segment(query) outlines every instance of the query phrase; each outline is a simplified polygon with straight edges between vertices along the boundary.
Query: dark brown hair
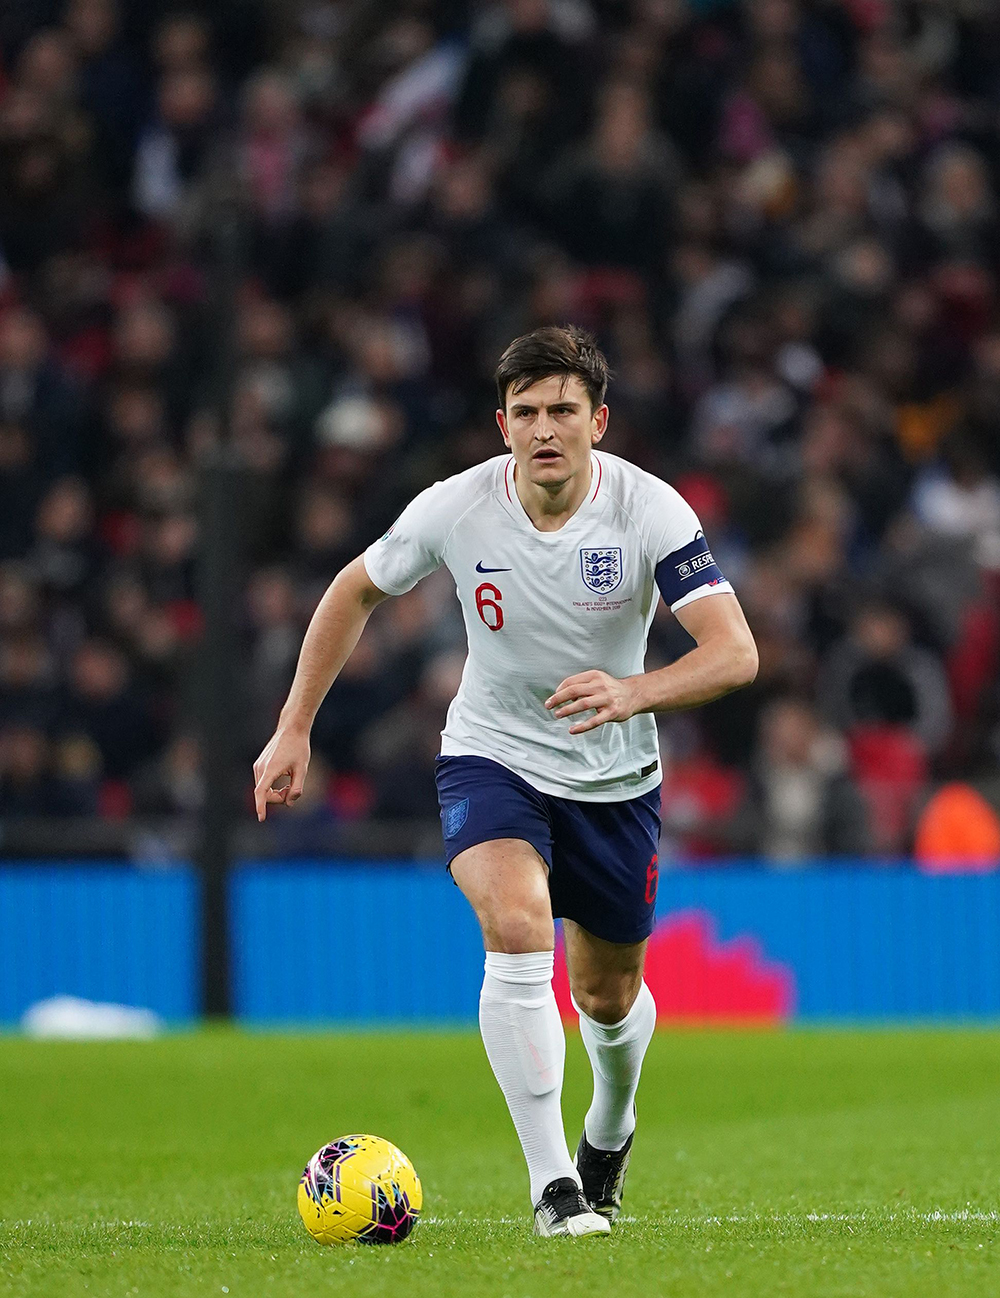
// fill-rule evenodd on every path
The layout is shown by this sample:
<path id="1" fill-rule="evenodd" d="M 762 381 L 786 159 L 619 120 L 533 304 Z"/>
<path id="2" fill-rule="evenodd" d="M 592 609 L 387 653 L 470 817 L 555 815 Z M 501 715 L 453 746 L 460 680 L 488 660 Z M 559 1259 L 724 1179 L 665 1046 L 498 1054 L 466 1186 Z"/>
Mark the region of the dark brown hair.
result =
<path id="1" fill-rule="evenodd" d="M 500 360 L 495 375 L 499 406 L 505 410 L 508 390 L 517 395 L 542 379 L 558 375 L 579 377 L 587 392 L 593 412 L 603 403 L 610 372 L 607 362 L 590 334 L 574 325 L 542 327 L 516 339 L 507 347 Z"/>

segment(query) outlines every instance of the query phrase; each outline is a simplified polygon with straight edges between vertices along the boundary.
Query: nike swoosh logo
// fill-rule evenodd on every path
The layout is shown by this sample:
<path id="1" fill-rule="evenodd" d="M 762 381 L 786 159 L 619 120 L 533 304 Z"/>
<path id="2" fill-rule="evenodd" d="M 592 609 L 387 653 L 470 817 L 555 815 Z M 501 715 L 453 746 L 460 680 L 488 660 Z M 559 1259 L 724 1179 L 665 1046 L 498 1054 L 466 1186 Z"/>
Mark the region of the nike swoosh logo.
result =
<path id="1" fill-rule="evenodd" d="M 482 574 L 511 571 L 513 570 L 510 568 L 484 567 L 480 561 L 476 566 L 476 571 Z"/>

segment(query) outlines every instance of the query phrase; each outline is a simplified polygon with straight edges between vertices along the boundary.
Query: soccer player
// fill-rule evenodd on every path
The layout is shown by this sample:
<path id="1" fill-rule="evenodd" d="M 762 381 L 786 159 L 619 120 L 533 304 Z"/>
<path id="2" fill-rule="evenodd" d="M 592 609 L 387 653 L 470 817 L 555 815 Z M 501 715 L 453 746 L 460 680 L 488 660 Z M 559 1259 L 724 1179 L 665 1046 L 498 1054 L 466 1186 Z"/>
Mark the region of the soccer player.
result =
<path id="1" fill-rule="evenodd" d="M 403 594 L 443 563 L 454 576 L 467 630 L 468 658 L 442 736 L 437 778 L 447 862 L 481 924 L 486 953 L 480 1008 L 481 1035 L 527 1160 L 536 1234 L 581 1236 L 608 1233 L 619 1210 L 635 1125 L 634 1096 L 657 1012 L 642 970 L 656 899 L 660 769 L 654 713 L 700 705 L 753 681 L 758 666 L 755 644 L 733 591 L 717 567 L 693 510 L 668 484 L 597 447 L 607 430 L 607 364 L 591 338 L 578 328 L 546 327 L 511 342 L 497 366 L 498 422 L 508 452 L 431 486 L 413 500 L 390 530 L 336 576 L 313 616 L 278 728 L 254 765 L 257 818 L 264 820 L 268 804 L 292 804 L 300 797 L 309 760 L 310 727 L 322 700 L 355 646 L 373 608 L 388 596 Z M 595 1080 L 575 1162 L 568 1153 L 561 1110 L 565 1041 L 553 991 L 554 916 L 562 918 L 570 985 Z M 643 672 L 647 633 L 660 595 L 697 644 L 689 653 L 659 671 Z"/>

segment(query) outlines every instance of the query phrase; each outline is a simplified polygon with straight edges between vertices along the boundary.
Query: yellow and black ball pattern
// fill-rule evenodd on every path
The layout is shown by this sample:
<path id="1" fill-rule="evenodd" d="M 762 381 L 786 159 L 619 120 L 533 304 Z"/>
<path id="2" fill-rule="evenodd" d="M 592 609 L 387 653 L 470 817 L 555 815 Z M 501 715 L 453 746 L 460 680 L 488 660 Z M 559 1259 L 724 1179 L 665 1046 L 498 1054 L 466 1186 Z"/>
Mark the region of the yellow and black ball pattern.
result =
<path id="1" fill-rule="evenodd" d="M 327 1144 L 308 1161 L 298 1188 L 298 1209 L 309 1233 L 321 1244 L 358 1242 L 376 1244 L 398 1243 L 409 1236 L 422 1208 L 422 1187 L 411 1162 L 395 1145 L 374 1135 L 347 1135 Z"/>

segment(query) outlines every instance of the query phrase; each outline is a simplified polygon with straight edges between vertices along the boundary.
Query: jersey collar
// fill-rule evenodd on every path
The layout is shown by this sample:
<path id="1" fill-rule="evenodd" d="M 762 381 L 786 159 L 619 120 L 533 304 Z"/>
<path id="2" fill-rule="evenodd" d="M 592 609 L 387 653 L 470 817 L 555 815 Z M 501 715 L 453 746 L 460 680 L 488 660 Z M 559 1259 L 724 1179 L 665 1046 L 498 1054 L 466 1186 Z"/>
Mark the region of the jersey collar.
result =
<path id="1" fill-rule="evenodd" d="M 589 515 L 601 492 L 604 470 L 599 453 L 592 450 L 591 455 L 592 470 L 590 487 L 584 500 L 562 527 L 553 532 L 542 531 L 535 526 L 525 510 L 516 491 L 514 477 L 515 462 L 512 455 L 502 464 L 502 478 L 500 496 L 501 502 L 511 515 L 534 534 L 546 539 L 557 538 Z"/>

